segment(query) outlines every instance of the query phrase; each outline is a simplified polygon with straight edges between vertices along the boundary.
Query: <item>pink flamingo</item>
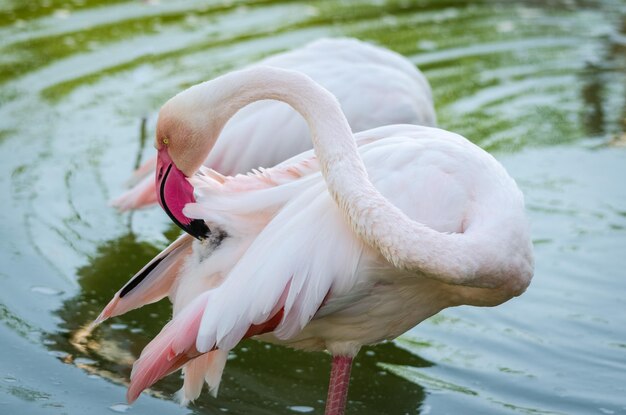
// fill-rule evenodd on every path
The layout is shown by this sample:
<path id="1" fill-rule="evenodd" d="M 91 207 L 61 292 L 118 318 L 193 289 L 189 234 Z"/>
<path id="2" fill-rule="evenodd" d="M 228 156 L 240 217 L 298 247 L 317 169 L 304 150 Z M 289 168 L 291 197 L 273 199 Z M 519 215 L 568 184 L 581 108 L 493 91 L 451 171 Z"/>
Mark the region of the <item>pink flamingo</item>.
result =
<path id="1" fill-rule="evenodd" d="M 464 304 L 492 307 L 524 292 L 533 275 L 533 255 L 522 195 L 512 178 L 493 157 L 463 137 L 439 129 L 409 125 L 391 125 L 353 134 L 336 98 L 303 73 L 271 67 L 253 67 L 194 86 L 171 99 L 161 109 L 157 125 L 156 146 L 158 151 L 157 184 L 161 206 L 189 233 L 178 239 L 137 274 L 107 306 L 96 322 L 169 294 L 174 304 L 174 317 L 150 343 L 133 366 L 127 400 L 132 403 L 146 387 L 184 366 L 185 378 L 180 400 L 186 402 L 199 396 L 204 381 L 215 394 L 228 352 L 243 338 L 252 336 L 303 350 L 327 350 L 333 355 L 326 415 L 336 415 L 344 413 L 352 360 L 362 345 L 393 339 L 444 308 Z M 242 107 L 262 99 L 275 99 L 289 104 L 305 118 L 311 131 L 314 148 L 270 169 L 229 178 L 202 166 L 227 121 Z"/>
<path id="2" fill-rule="evenodd" d="M 307 74 L 337 97 L 353 130 L 360 131 L 388 124 L 402 123 L 435 126 L 436 120 L 430 88 L 426 79 L 412 63 L 397 53 L 353 39 L 338 38 L 317 40 L 301 48 L 264 59 L 258 64 L 296 70 Z M 224 129 L 219 140 L 205 161 L 205 165 L 227 175 L 247 172 L 260 166 L 270 167 L 312 147 L 305 121 L 286 104 L 274 101 L 262 101 L 249 106 L 236 114 Z M 113 201 L 112 205 L 122 210 L 135 209 L 149 206 L 157 202 L 152 179 L 157 157 L 149 160 L 137 170 L 130 182 L 135 185 Z"/>

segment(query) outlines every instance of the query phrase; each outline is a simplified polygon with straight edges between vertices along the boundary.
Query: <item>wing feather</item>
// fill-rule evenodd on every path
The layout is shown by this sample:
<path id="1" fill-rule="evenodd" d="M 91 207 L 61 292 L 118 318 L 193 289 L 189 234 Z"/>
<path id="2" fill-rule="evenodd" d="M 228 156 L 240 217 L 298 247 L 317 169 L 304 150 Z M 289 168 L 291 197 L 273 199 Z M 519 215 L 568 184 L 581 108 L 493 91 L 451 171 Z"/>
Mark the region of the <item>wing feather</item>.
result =
<path id="1" fill-rule="evenodd" d="M 216 347 L 230 349 L 240 341 L 250 325 L 266 320 L 271 317 L 270 313 L 278 307 L 284 309 L 284 316 L 274 333 L 279 337 L 288 337 L 303 328 L 318 310 L 337 278 L 354 280 L 362 246 L 361 242 L 356 240 L 328 192 L 321 176 L 317 172 L 314 184 L 310 183 L 285 205 L 259 234 L 245 253 L 229 273 L 223 284 L 215 290 L 215 301 L 211 301 L 205 310 L 198 337 L 197 348 L 202 351 Z M 286 298 L 281 299 L 286 290 Z M 346 258 L 358 258 L 351 261 Z"/>
<path id="2" fill-rule="evenodd" d="M 92 324 L 97 325 L 109 318 L 124 314 L 129 311 L 160 300 L 169 294 L 172 287 L 184 262 L 192 250 L 193 237 L 186 234 L 181 236 L 153 259 L 137 273 L 118 291 Z"/>

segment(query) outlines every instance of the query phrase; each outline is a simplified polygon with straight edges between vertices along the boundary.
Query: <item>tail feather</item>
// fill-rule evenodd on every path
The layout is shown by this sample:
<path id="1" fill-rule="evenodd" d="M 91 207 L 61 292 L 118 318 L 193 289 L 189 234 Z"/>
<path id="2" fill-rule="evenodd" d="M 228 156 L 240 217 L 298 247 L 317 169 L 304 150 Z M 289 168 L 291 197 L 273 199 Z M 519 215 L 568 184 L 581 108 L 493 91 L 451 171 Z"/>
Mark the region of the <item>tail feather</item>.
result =
<path id="1" fill-rule="evenodd" d="M 179 270 L 186 259 L 191 253 L 193 238 L 186 234 L 179 238 L 158 255 L 128 281 L 114 296 L 94 322 L 93 327 L 109 318 L 123 314 L 133 309 L 158 301 L 168 295 L 178 275 Z"/>
<path id="2" fill-rule="evenodd" d="M 199 296 L 176 317 L 166 325 L 156 337 L 144 348 L 139 359 L 134 363 L 130 378 L 131 382 L 127 394 L 127 400 L 130 404 L 135 401 L 143 390 L 151 386 L 163 377 L 179 369 L 189 361 L 201 355 L 197 350 L 195 346 L 196 337 L 208 298 L 208 292 Z"/>
<path id="3" fill-rule="evenodd" d="M 184 382 L 182 389 L 178 393 L 181 406 L 185 406 L 196 399 L 200 395 L 204 381 L 204 376 L 211 362 L 211 355 L 215 352 L 209 352 L 194 359 L 188 362 L 183 368 Z"/>
<path id="4" fill-rule="evenodd" d="M 148 207 L 157 203 L 157 195 L 154 183 L 154 177 L 150 175 L 145 177 L 135 184 L 129 189 L 116 198 L 110 201 L 110 205 L 121 211 L 126 211 Z"/>
<path id="5" fill-rule="evenodd" d="M 184 383 L 183 387 L 178 394 L 181 405 L 185 406 L 199 397 L 205 380 L 212 396 L 216 398 L 222 375 L 228 356 L 228 352 L 220 349 L 215 349 L 188 362 L 183 369 L 184 375 Z"/>
<path id="6" fill-rule="evenodd" d="M 157 197 L 154 185 L 154 173 L 156 166 L 156 156 L 146 161 L 137 169 L 134 172 L 127 182 L 128 190 L 110 202 L 110 205 L 117 208 L 121 211 L 124 211 L 146 207 L 157 203 Z"/>
<path id="7" fill-rule="evenodd" d="M 227 350 L 216 349 L 210 353 L 213 355 L 211 364 L 205 372 L 205 380 L 209 388 L 209 392 L 213 397 L 217 397 L 218 392 L 221 381 L 222 375 L 229 355 L 229 351 Z"/>
<path id="8" fill-rule="evenodd" d="M 132 175 L 127 182 L 128 187 L 135 185 L 141 181 L 147 176 L 154 177 L 154 173 L 156 168 L 157 161 L 157 157 L 153 156 L 147 160 L 138 168 L 134 171 Z"/>

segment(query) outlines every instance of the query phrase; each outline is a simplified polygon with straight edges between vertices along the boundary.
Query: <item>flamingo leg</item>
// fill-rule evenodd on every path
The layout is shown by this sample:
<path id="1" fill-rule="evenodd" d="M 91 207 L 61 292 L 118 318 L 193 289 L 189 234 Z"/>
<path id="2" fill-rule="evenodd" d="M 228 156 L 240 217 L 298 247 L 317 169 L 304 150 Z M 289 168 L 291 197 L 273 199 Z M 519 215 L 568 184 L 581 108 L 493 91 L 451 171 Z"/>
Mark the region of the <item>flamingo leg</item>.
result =
<path id="1" fill-rule="evenodd" d="M 325 411 L 325 415 L 343 415 L 346 407 L 347 398 L 350 375 L 353 357 L 345 355 L 339 355 L 337 356 L 333 356 L 330 380 Z"/>

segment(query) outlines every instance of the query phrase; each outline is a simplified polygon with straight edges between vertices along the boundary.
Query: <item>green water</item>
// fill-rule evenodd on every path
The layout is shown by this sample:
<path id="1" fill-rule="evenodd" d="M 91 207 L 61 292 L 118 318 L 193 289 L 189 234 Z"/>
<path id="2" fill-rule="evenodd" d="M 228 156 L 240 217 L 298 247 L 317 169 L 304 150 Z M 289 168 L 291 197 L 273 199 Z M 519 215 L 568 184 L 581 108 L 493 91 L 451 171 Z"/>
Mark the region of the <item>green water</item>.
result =
<path id="1" fill-rule="evenodd" d="M 393 342 L 364 349 L 355 362 L 348 414 L 626 414 L 626 13 L 624 1 L 337 1 L 299 2 L 277 1 L 36 1 L 0 0 L 0 285 L 0 414 L 212 413 L 261 414 L 322 413 L 330 361 L 326 354 L 307 354 L 248 340 L 232 352 L 217 400 L 205 394 L 191 408 L 180 408 L 171 396 L 182 384 L 176 374 L 164 379 L 130 408 L 122 404 L 132 361 L 168 319 L 170 308 L 166 301 L 110 321 L 88 337 L 83 330 L 113 294 L 140 267 L 177 234 L 159 209 L 121 215 L 106 206 L 111 197 L 120 193 L 131 170 L 154 150 L 140 140 L 143 118 L 148 138 L 154 131 L 155 113 L 165 100 L 187 86 L 323 36 L 351 36 L 377 43 L 402 53 L 422 69 L 432 85 L 441 127 L 463 134 L 496 155 L 516 179 L 525 194 L 533 228 L 537 264 L 534 282 L 525 295 L 492 310 L 464 307 L 444 311 Z"/>

